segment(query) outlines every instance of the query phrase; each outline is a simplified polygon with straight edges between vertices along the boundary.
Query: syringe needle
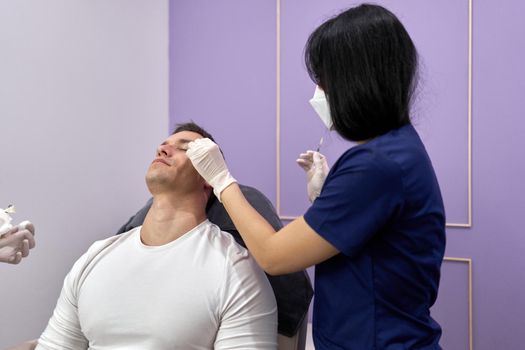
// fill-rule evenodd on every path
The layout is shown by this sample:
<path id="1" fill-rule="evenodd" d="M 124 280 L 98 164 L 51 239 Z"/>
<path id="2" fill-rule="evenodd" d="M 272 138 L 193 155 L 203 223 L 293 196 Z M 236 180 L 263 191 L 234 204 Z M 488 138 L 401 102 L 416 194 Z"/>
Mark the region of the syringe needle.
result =
<path id="1" fill-rule="evenodd" d="M 319 152 L 321 147 L 323 143 L 323 138 L 322 136 L 319 142 L 318 146 L 316 150 L 316 152 Z"/>

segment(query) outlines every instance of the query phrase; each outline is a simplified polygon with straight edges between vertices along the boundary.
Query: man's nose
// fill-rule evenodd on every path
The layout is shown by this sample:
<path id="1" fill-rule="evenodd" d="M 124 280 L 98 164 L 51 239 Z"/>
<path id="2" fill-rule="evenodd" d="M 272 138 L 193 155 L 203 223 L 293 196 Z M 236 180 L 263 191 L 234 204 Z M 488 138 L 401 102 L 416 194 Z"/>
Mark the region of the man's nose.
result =
<path id="1" fill-rule="evenodd" d="M 156 155 L 159 157 L 162 156 L 170 156 L 171 148 L 167 145 L 159 145 L 157 149 Z"/>

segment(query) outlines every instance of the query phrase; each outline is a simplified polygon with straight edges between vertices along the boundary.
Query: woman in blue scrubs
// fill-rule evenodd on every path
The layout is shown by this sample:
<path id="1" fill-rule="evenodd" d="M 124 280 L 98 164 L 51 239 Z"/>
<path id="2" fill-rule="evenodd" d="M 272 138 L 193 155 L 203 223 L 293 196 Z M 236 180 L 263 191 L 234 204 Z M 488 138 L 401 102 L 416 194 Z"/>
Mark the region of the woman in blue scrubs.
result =
<path id="1" fill-rule="evenodd" d="M 199 139 L 190 144 L 187 153 L 196 168 L 213 188 L 215 194 L 224 205 L 257 262 L 270 274 L 284 274 L 315 265 L 315 300 L 313 318 L 313 333 L 316 349 L 439 349 L 440 327 L 430 316 L 430 308 L 436 300 L 445 243 L 445 217 L 441 193 L 431 162 L 421 141 L 410 121 L 410 102 L 416 84 L 417 68 L 417 52 L 411 39 L 400 21 L 385 8 L 374 5 L 363 5 L 350 9 L 325 22 L 312 33 L 306 45 L 305 56 L 308 70 L 317 87 L 312 104 L 325 123 L 344 138 L 357 143 L 339 158 L 312 197 L 313 203 L 306 213 L 277 232 L 249 205 L 227 168 L 217 145 L 207 139 Z M 312 171 L 322 175 L 322 156 L 315 154 Z"/>

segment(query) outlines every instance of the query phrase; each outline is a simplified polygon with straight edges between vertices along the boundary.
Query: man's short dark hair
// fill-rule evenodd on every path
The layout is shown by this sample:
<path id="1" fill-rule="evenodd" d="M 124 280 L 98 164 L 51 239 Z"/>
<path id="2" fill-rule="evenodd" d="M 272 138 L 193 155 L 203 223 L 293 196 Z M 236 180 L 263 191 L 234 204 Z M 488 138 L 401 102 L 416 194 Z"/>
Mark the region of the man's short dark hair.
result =
<path id="1" fill-rule="evenodd" d="M 180 123 L 175 125 L 175 129 L 172 134 L 179 133 L 177 132 L 187 131 L 194 132 L 199 134 L 205 138 L 208 138 L 212 140 L 212 141 L 216 143 L 213 137 L 213 136 L 200 126 L 195 123 L 195 122 L 191 121 L 191 122 L 184 123 Z"/>

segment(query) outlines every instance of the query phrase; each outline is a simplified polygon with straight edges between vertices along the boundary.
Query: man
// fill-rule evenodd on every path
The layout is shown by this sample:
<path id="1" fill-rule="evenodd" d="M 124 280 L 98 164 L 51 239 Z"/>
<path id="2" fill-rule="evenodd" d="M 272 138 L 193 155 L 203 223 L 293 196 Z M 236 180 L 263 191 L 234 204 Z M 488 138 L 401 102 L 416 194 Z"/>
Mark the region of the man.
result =
<path id="1" fill-rule="evenodd" d="M 267 278 L 245 249 L 237 244 L 232 237 L 207 220 L 205 212 L 206 204 L 211 194 L 211 187 L 198 175 L 185 153 L 188 142 L 208 135 L 194 123 L 182 125 L 158 147 L 156 156 L 147 171 L 146 183 L 153 196 L 153 203 L 142 225 L 125 233 L 95 243 L 75 264 L 65 280 L 63 288 L 52 318 L 38 342 L 37 349 L 193 349 L 228 349 L 232 348 L 277 349 L 277 313 L 275 299 Z"/>

